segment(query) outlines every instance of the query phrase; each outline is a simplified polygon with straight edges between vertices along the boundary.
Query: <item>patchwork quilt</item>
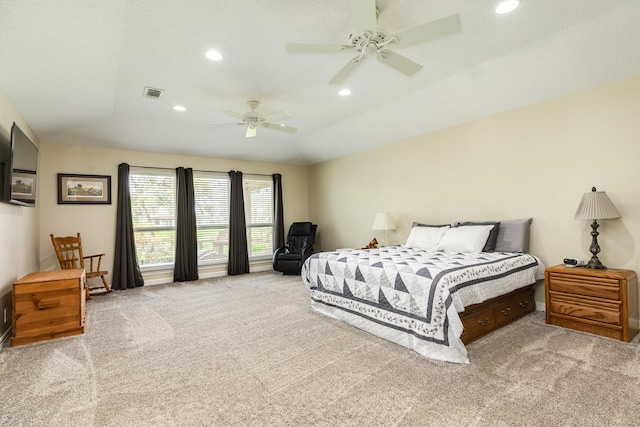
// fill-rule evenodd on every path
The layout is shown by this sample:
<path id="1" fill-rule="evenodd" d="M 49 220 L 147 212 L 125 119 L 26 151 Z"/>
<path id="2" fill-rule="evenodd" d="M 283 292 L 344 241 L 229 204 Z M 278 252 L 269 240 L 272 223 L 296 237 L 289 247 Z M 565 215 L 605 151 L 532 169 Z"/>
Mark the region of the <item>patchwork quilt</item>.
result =
<path id="1" fill-rule="evenodd" d="M 464 311 L 464 307 L 485 301 L 531 284 L 543 278 L 544 267 L 538 258 L 530 254 L 497 252 L 491 253 L 470 253 L 428 252 L 401 245 L 367 250 L 346 250 L 313 254 L 303 265 L 302 280 L 311 292 L 311 307 L 321 313 L 344 321 L 378 336 L 412 349 L 427 358 L 468 364 L 467 351 L 460 339 L 463 328 L 458 312 Z"/>

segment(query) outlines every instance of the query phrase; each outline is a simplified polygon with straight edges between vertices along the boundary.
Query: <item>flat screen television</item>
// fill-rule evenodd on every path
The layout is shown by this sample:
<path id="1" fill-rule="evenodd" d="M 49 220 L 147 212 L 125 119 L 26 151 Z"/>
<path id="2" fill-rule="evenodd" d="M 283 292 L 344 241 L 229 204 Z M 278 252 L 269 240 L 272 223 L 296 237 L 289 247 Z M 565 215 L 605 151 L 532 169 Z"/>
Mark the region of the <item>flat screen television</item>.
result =
<path id="1" fill-rule="evenodd" d="M 36 202 L 36 194 L 38 155 L 38 148 L 14 122 L 12 126 L 9 138 L 0 136 L 0 164 L 1 196 L 0 200 L 4 202 L 25 206 L 34 207 Z"/>

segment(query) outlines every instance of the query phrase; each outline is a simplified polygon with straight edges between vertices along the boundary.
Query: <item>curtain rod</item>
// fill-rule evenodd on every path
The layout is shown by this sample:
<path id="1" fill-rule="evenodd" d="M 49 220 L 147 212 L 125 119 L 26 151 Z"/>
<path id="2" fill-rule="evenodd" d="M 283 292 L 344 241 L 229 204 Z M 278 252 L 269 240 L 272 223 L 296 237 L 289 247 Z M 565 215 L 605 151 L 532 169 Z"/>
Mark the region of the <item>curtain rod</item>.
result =
<path id="1" fill-rule="evenodd" d="M 148 169 L 172 170 L 175 171 L 175 168 L 162 167 L 142 166 L 133 165 L 129 165 L 130 167 Z M 194 172 L 203 172 L 224 173 L 228 173 L 228 171 L 223 171 L 205 170 L 201 170 L 193 169 Z M 273 176 L 273 174 L 268 174 L 250 173 L 246 173 L 247 175 L 266 176 Z"/>

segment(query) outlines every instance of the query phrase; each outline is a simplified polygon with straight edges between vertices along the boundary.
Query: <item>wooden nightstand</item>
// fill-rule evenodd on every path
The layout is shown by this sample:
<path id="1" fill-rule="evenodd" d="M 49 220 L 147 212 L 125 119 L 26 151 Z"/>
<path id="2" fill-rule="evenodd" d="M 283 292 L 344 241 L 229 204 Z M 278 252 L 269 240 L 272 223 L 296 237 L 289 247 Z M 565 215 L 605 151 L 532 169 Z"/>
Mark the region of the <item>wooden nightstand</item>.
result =
<path id="1" fill-rule="evenodd" d="M 547 268 L 545 272 L 545 298 L 547 323 L 629 342 L 638 332 L 638 320 L 639 316 L 637 278 L 636 273 L 630 270 L 611 269 L 601 270 L 578 267 L 570 268 L 561 265 Z"/>

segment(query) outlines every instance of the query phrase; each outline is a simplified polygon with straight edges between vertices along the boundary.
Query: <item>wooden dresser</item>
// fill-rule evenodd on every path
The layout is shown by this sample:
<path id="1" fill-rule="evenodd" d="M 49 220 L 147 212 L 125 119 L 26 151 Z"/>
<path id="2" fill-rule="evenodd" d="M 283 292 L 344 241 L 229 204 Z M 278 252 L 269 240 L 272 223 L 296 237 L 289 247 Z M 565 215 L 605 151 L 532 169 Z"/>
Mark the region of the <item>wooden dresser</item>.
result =
<path id="1" fill-rule="evenodd" d="M 83 333 L 86 316 L 85 269 L 73 269 L 30 273 L 13 284 L 13 336 L 11 340 L 11 346 L 26 344 L 49 339 L 74 335 Z"/>
<path id="2" fill-rule="evenodd" d="M 637 278 L 636 273 L 630 270 L 610 269 L 600 270 L 581 267 L 568 268 L 563 265 L 546 268 L 545 279 L 546 323 L 604 336 L 628 342 L 638 333 L 638 322 L 639 316 Z"/>

